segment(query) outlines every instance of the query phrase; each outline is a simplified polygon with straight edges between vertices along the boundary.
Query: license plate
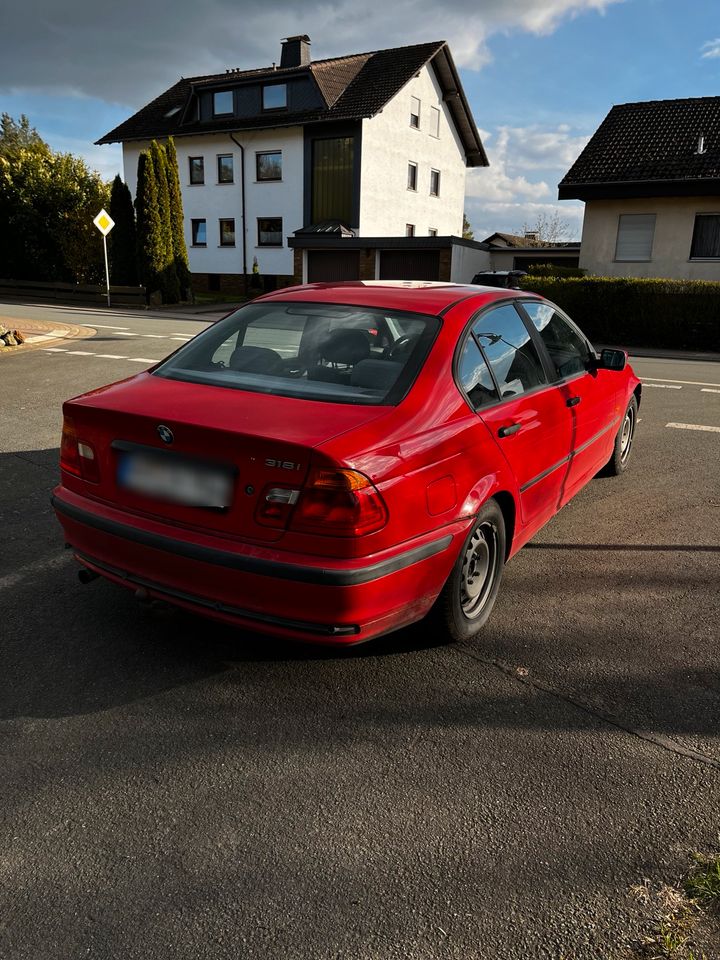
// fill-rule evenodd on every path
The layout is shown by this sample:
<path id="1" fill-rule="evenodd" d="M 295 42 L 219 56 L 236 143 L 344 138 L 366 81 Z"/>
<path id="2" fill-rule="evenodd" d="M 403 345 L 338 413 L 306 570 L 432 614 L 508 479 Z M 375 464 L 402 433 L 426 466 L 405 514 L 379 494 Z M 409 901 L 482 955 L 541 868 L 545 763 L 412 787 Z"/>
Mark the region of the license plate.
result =
<path id="1" fill-rule="evenodd" d="M 143 453 L 124 453 L 120 459 L 117 476 L 119 485 L 129 490 L 158 500 L 191 506 L 220 509 L 228 507 L 232 499 L 233 477 L 228 469 L 208 464 L 177 461 L 173 458 Z"/>

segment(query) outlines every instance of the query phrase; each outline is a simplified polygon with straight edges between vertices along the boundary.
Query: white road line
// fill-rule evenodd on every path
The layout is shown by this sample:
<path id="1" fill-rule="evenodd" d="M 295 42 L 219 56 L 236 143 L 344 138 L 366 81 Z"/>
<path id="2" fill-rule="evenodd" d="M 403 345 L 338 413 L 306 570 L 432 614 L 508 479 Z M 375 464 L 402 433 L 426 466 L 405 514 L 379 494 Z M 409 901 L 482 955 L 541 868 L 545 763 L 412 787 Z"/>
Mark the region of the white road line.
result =
<path id="1" fill-rule="evenodd" d="M 37 574 L 43 571 L 58 568 L 62 566 L 69 565 L 72 555 L 68 552 L 59 554 L 46 559 L 37 561 L 23 566 L 20 572 L 13 573 L 5 576 L 0 579 L 0 591 L 14 588 L 24 580 L 31 577 L 36 578 Z"/>
<path id="2" fill-rule="evenodd" d="M 175 336 L 169 337 L 169 339 L 176 341 L 181 341 L 186 342 L 194 338 L 191 337 Z"/>
<path id="3" fill-rule="evenodd" d="M 701 392 L 720 394 L 720 389 L 701 388 Z"/>
<path id="4" fill-rule="evenodd" d="M 644 385 L 648 387 L 655 388 L 682 390 L 682 386 L 675 385 L 662 383 L 645 383 Z"/>
<path id="5" fill-rule="evenodd" d="M 131 332 L 124 332 L 116 329 L 115 334 L 117 336 L 126 336 L 133 337 L 137 336 L 135 333 Z"/>
<path id="6" fill-rule="evenodd" d="M 158 358 L 153 359 L 147 358 L 125 358 L 132 362 L 140 362 L 154 364 L 159 362 Z"/>
<path id="7" fill-rule="evenodd" d="M 66 351 L 68 355 L 72 355 L 93 356 L 96 355 L 92 352 L 84 351 L 68 351 L 70 350 Z"/>
<path id="8" fill-rule="evenodd" d="M 697 431 L 714 432 L 720 433 L 720 426 L 701 425 L 693 424 L 688 424 L 671 422 L 666 424 L 666 427 L 673 428 Z"/>
<path id="9" fill-rule="evenodd" d="M 116 359 L 128 359 L 123 355 L 119 355 L 99 354 L 94 355 L 99 358 Z"/>
<path id="10" fill-rule="evenodd" d="M 116 326 L 99 324 L 95 323 L 82 323 L 78 325 L 93 328 L 105 329 L 116 330 L 127 330 L 130 328 Z"/>
<path id="11" fill-rule="evenodd" d="M 653 385 L 648 381 L 657 381 L 665 383 L 672 383 L 690 385 L 706 386 L 711 387 L 716 387 L 720 388 L 720 384 L 718 383 L 691 381 L 674 380 L 665 378 L 655 378 L 643 377 L 642 382 L 648 385 Z"/>
<path id="12" fill-rule="evenodd" d="M 141 336 L 145 338 L 162 339 L 168 339 L 167 335 L 142 334 Z"/>
<path id="13" fill-rule="evenodd" d="M 67 352 L 69 348 L 43 348 L 43 352 Z"/>

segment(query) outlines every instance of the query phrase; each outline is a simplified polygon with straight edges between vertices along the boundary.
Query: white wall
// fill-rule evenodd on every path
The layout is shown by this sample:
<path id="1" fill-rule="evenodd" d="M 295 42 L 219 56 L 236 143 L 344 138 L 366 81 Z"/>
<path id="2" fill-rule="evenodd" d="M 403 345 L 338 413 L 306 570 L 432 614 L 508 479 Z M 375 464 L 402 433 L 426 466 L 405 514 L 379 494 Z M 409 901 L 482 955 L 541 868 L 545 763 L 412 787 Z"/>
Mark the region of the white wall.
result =
<path id="1" fill-rule="evenodd" d="M 458 244 L 453 244 L 451 263 L 451 281 L 459 283 L 470 283 L 474 275 L 481 271 L 492 269 L 490 265 L 490 252 Z"/>
<path id="2" fill-rule="evenodd" d="M 720 260 L 705 261 L 689 259 L 696 213 L 720 213 L 720 197 L 698 197 L 694 198 L 650 198 L 634 200 L 595 200 L 586 202 L 579 266 L 594 275 L 686 279 L 720 280 Z M 615 261 L 615 253 L 619 216 L 623 214 L 653 214 L 657 215 L 650 261 L 637 262 Z"/>
<path id="3" fill-rule="evenodd" d="M 191 272 L 234 274 L 242 273 L 242 210 L 240 181 L 241 151 L 228 135 L 176 137 L 186 237 Z M 257 256 L 260 274 L 293 275 L 293 255 L 287 244 L 287 237 L 303 225 L 303 132 L 301 127 L 265 131 L 236 133 L 235 138 L 245 147 L 245 158 L 247 270 L 252 271 L 253 257 Z M 255 152 L 281 149 L 283 156 L 283 180 L 275 182 L 256 182 Z M 257 221 L 258 217 L 283 217 L 283 248 L 259 247 L 257 243 Z M 139 153 L 150 146 L 146 141 L 123 144 L 124 178 L 135 197 Z M 217 184 L 217 157 L 221 154 L 232 154 L 234 158 L 234 183 Z M 235 218 L 236 247 L 220 247 L 218 220 L 222 218 Z M 190 156 L 204 156 L 205 185 L 190 185 L 188 160 Z M 191 218 L 207 220 L 207 248 L 192 247 Z"/>
<path id="4" fill-rule="evenodd" d="M 405 236 L 407 223 L 415 224 L 415 236 L 427 236 L 430 228 L 435 228 L 441 236 L 462 235 L 466 171 L 463 148 L 442 98 L 441 90 L 431 66 L 425 66 L 376 117 L 363 120 L 360 219 L 360 236 Z M 413 95 L 421 101 L 419 130 L 410 126 L 411 99 Z M 441 171 L 440 197 L 430 197 L 430 168 Z M 407 190 L 408 162 L 415 162 L 418 166 L 417 192 Z M 437 139 L 430 134 L 431 107 L 440 108 L 440 134 Z"/>

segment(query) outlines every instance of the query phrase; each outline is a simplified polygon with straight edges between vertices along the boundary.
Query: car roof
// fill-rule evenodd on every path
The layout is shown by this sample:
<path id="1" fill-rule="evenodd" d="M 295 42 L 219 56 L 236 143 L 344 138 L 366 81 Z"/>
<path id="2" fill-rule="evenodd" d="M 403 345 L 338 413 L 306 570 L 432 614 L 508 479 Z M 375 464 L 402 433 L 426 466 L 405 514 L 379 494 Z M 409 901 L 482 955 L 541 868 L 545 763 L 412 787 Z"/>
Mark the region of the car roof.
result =
<path id="1" fill-rule="evenodd" d="M 361 281 L 312 283 L 283 289 L 264 296 L 262 300 L 285 301 L 310 301 L 320 303 L 335 303 L 431 314 L 435 315 L 464 300 L 474 298 L 478 306 L 494 301 L 526 295 L 523 291 L 487 286 L 448 283 L 432 281 Z M 531 297 L 536 295 L 528 292 Z"/>

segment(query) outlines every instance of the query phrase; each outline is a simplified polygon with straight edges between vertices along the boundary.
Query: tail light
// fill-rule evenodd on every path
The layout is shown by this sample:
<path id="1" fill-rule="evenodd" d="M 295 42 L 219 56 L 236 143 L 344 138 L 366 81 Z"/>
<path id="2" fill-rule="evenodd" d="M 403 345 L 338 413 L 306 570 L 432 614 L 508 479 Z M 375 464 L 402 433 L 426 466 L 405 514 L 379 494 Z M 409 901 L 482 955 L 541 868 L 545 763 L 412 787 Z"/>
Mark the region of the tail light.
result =
<path id="1" fill-rule="evenodd" d="M 99 469 L 95 450 L 92 444 L 85 440 L 79 439 L 72 418 L 64 416 L 60 453 L 60 463 L 61 469 L 77 477 L 93 482 L 99 482 Z"/>
<path id="2" fill-rule="evenodd" d="M 295 506 L 290 519 L 290 528 L 295 531 L 340 536 L 360 536 L 377 531 L 387 523 L 388 515 L 386 506 L 379 492 L 369 479 L 362 474 L 348 469 L 314 469 L 310 474 Z"/>

